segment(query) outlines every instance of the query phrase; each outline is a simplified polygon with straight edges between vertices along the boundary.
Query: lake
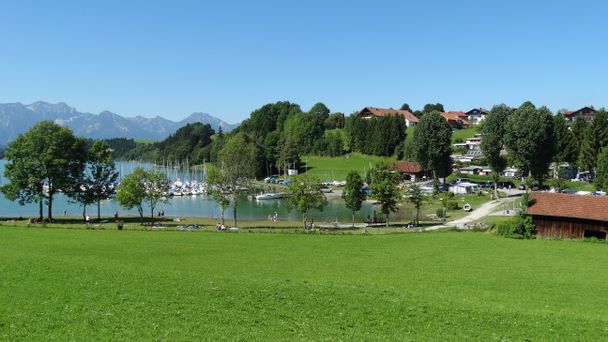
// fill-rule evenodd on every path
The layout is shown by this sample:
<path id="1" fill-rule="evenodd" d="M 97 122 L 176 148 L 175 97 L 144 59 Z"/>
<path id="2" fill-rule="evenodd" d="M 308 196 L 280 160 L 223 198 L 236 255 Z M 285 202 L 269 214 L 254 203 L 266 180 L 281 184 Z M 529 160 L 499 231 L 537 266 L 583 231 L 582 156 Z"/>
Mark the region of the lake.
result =
<path id="1" fill-rule="evenodd" d="M 217 203 L 209 196 L 202 196 L 170 197 L 166 203 L 162 203 L 157 206 L 156 211 L 164 210 L 166 216 L 196 217 L 208 217 L 219 218 L 221 211 Z M 301 220 L 301 215 L 295 211 L 288 212 L 287 199 L 258 201 L 242 195 L 238 202 L 237 211 L 238 218 L 248 220 L 266 220 L 270 214 L 278 213 L 279 220 Z M 316 221 L 321 222 L 338 220 L 347 222 L 351 221 L 351 212 L 344 206 L 344 202 L 340 197 L 330 198 L 329 202 L 323 212 L 312 210 L 311 215 Z M 33 203 L 21 206 L 16 202 L 9 201 L 0 192 L 0 216 L 23 217 L 38 215 L 38 203 Z M 54 217 L 63 216 L 65 210 L 68 216 L 81 216 L 83 209 L 80 204 L 74 203 L 68 198 L 62 194 L 56 194 L 53 203 L 53 213 Z M 106 216 L 113 216 L 116 211 L 120 216 L 131 215 L 138 215 L 137 210 L 126 210 L 120 207 L 114 199 L 110 199 L 101 202 L 101 215 Z M 129 174 L 136 166 L 151 167 L 151 164 L 128 162 L 116 162 L 116 168 L 124 175 Z M 361 211 L 357 213 L 356 219 L 360 221 L 365 220 L 376 208 L 368 203 L 364 203 Z M 0 159 L 0 185 L 7 181 L 4 177 L 4 167 L 8 161 Z M 96 216 L 97 210 L 96 205 L 87 206 L 87 214 L 92 217 Z M 229 220 L 233 212 L 231 207 L 226 210 L 225 215 Z M 150 215 L 149 208 L 144 207 L 145 215 Z"/>

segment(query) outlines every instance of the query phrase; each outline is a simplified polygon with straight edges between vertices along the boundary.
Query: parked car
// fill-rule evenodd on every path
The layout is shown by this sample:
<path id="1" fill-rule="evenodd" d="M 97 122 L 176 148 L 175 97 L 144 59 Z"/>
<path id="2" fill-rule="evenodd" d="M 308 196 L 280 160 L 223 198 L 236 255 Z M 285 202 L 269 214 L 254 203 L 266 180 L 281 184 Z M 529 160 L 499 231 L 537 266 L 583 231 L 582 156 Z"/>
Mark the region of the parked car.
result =
<path id="1" fill-rule="evenodd" d="M 562 190 L 562 193 L 567 194 L 576 194 L 577 192 L 577 190 L 572 188 L 567 188 Z"/>
<path id="2" fill-rule="evenodd" d="M 515 185 L 513 182 L 509 181 L 500 181 L 496 183 L 499 188 L 506 189 L 515 189 Z"/>

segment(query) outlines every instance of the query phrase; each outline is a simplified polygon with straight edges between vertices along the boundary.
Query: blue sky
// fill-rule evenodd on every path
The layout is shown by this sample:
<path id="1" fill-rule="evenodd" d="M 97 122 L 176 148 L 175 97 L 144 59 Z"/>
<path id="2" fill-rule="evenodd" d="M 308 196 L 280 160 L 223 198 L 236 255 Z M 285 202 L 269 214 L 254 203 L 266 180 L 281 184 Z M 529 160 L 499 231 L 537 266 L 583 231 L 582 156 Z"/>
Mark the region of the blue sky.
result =
<path id="1" fill-rule="evenodd" d="M 608 11 L 608 1 L 317 1 L 24 1 L 0 2 L 0 102 L 63 101 L 83 111 L 97 113 L 106 109 L 126 116 L 145 115 L 181 119 L 196 111 L 206 112 L 233 123 L 246 119 L 251 111 L 266 103 L 287 100 L 298 103 L 306 110 L 316 102 L 324 102 L 331 110 L 350 113 L 365 106 L 398 107 L 405 101 L 416 110 L 426 103 L 442 102 L 448 110 L 466 110 L 502 103 L 515 106 L 526 100 L 554 109 L 580 107 L 585 105 L 608 106 L 608 31 L 605 16 Z"/>

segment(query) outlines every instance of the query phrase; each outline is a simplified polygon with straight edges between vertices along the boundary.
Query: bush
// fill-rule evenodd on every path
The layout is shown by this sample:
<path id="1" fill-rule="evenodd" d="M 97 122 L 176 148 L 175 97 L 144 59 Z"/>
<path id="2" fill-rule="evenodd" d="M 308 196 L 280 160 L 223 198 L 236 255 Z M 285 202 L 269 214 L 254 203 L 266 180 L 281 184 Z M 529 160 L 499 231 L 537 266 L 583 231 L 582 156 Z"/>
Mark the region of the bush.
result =
<path id="1" fill-rule="evenodd" d="M 496 232 L 497 234 L 505 237 L 523 239 L 530 239 L 534 238 L 534 226 L 532 223 L 532 218 L 527 215 L 519 215 L 509 220 L 498 223 L 496 227 Z"/>
<path id="2" fill-rule="evenodd" d="M 444 209 L 442 208 L 438 208 L 436 211 L 436 215 L 438 219 L 444 219 Z"/>
<path id="3" fill-rule="evenodd" d="M 447 202 L 446 206 L 447 210 L 457 210 L 459 209 L 459 205 L 457 201 L 447 201 Z"/>
<path id="4" fill-rule="evenodd" d="M 117 224 L 117 228 L 118 230 L 122 230 L 124 225 L 122 221 L 117 221 L 116 224 Z"/>

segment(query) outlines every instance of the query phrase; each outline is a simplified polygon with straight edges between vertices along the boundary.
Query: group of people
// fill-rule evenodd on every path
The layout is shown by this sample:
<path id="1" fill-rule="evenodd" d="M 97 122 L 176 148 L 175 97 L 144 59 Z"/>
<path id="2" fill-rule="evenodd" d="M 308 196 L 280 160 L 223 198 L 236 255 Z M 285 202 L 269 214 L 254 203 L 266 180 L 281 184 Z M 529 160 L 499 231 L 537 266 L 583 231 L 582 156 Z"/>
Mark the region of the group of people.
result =
<path id="1" fill-rule="evenodd" d="M 278 222 L 279 218 L 278 220 L 278 214 L 275 210 L 274 214 L 269 214 L 268 216 L 268 220 L 274 222 Z"/>

